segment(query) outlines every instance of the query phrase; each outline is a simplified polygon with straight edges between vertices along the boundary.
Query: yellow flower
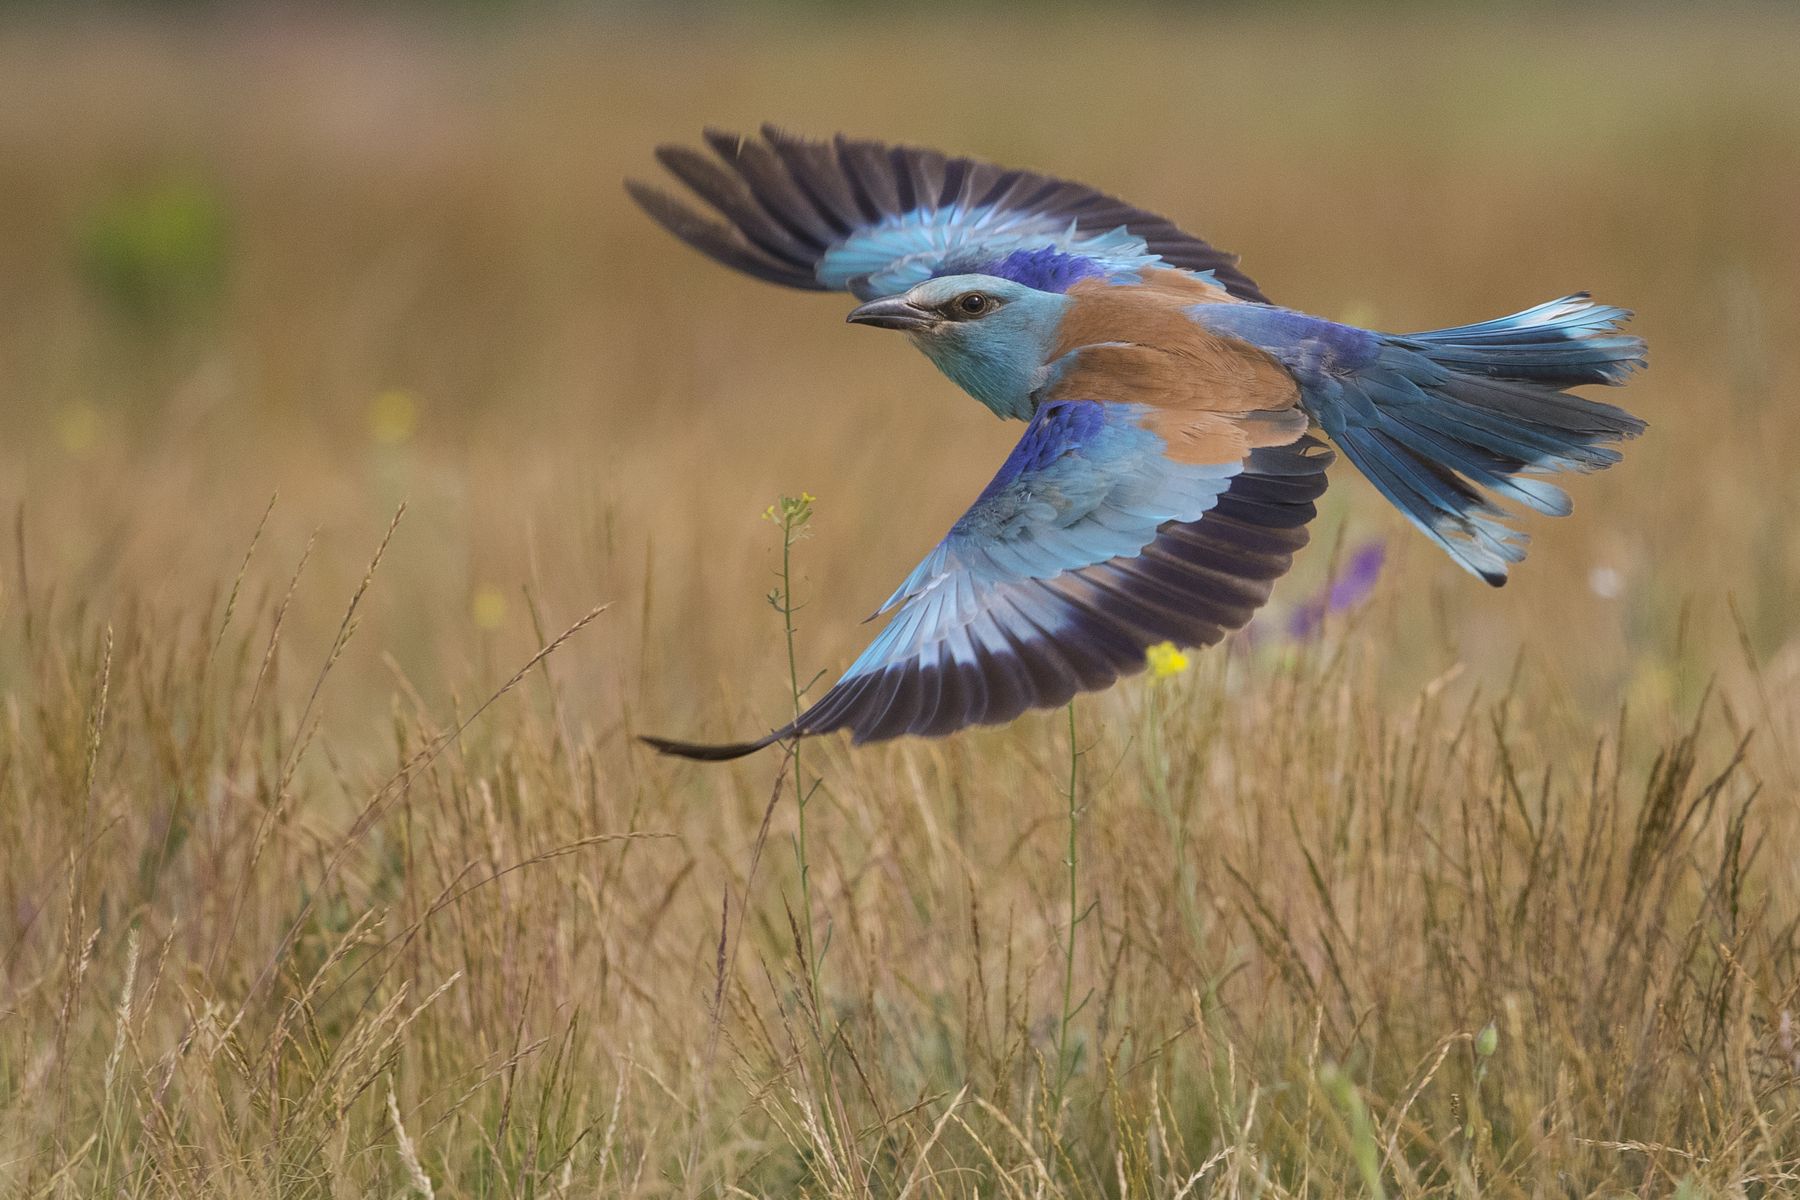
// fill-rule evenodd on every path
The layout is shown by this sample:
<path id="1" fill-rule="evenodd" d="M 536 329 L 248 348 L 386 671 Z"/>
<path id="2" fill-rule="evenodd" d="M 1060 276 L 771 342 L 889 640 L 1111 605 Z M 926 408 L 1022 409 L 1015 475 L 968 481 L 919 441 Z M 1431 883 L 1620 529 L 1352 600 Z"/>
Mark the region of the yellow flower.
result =
<path id="1" fill-rule="evenodd" d="M 483 584 L 476 589 L 471 599 L 471 615 L 474 622 L 479 628 L 486 630 L 497 630 L 505 620 L 507 605 L 505 597 L 499 588 L 491 584 Z"/>
<path id="2" fill-rule="evenodd" d="M 60 408 L 55 419 L 56 434 L 63 448 L 71 457 L 84 458 L 94 449 L 102 431 L 102 418 L 98 409 L 90 403 L 79 401 Z"/>
<path id="3" fill-rule="evenodd" d="M 419 419 L 419 405 L 416 397 L 410 392 L 399 389 L 391 389 L 377 395 L 371 403 L 368 414 L 368 426 L 371 438 L 380 444 L 397 445 L 410 440 L 417 430 Z"/>
<path id="4" fill-rule="evenodd" d="M 767 507 L 762 514 L 763 518 L 779 526 L 791 534 L 809 522 L 816 497 L 809 492 L 803 491 L 799 497 L 782 495 L 777 503 Z"/>
<path id="5" fill-rule="evenodd" d="M 1149 647 L 1146 652 L 1147 662 L 1154 678 L 1164 678 L 1178 674 L 1188 669 L 1190 662 L 1188 656 L 1171 642 L 1167 641 Z"/>

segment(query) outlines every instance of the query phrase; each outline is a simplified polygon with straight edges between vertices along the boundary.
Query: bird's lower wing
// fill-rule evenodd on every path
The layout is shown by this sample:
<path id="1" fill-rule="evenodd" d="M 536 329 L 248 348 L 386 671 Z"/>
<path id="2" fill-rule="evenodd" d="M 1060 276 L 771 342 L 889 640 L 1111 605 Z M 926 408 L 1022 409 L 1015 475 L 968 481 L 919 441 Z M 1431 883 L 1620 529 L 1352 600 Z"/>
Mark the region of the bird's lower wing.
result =
<path id="1" fill-rule="evenodd" d="M 1041 406 L 1001 472 L 888 603 L 898 608 L 890 623 L 825 696 L 795 721 L 753 742 L 714 746 L 646 738 L 663 752 L 699 759 L 736 758 L 779 740 L 848 729 L 858 744 L 905 735 L 940 736 L 971 725 L 1003 723 L 1030 709 L 1053 707 L 1145 667 L 1147 648 L 1168 641 L 1184 647 L 1209 646 L 1247 622 L 1305 543 L 1332 454 L 1299 428 L 1284 445 L 1259 445 L 1230 462 L 1177 462 L 1167 452 L 1168 415 L 1130 404 L 1059 400 Z M 1263 436 L 1282 423 L 1262 421 Z"/>

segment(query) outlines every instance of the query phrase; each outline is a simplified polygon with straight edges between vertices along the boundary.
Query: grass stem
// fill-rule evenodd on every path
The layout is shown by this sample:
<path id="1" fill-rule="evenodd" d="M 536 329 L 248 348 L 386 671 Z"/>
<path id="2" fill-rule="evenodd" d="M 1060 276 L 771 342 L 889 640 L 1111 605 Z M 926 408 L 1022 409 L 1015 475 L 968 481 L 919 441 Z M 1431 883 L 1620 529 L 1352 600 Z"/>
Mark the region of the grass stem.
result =
<path id="1" fill-rule="evenodd" d="M 803 491 L 799 497 L 784 496 L 764 514 L 780 526 L 782 534 L 782 555 L 779 590 L 768 598 L 783 618 L 793 716 L 797 720 L 801 714 L 805 687 L 799 682 L 794 617 L 799 608 L 794 602 L 792 578 L 792 550 L 810 522 L 815 497 Z M 806 783 L 801 758 L 801 738 L 795 737 L 790 744 L 797 815 L 795 850 L 801 890 L 803 934 L 811 1009 L 817 1015 L 820 1011 L 819 965 L 816 947 L 807 842 L 806 810 L 813 791 Z"/>
<path id="2" fill-rule="evenodd" d="M 1075 699 L 1071 698 L 1066 708 L 1068 741 L 1067 836 L 1065 863 L 1067 871 L 1067 931 L 1065 937 L 1062 1000 L 1057 1043 L 1057 1062 L 1051 1117 L 1053 1123 L 1060 1112 L 1065 1085 L 1073 1070 L 1068 1058 L 1068 1036 L 1073 1013 L 1073 980 L 1076 928 L 1080 920 L 1078 884 L 1079 752 L 1077 740 Z"/>

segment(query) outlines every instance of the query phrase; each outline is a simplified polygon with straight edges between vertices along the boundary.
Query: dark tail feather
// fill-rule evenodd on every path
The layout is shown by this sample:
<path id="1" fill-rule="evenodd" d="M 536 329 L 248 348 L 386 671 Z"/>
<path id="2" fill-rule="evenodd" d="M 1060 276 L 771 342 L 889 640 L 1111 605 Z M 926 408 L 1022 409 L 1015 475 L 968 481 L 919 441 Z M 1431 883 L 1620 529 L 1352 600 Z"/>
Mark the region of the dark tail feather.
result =
<path id="1" fill-rule="evenodd" d="M 1509 566 L 1523 558 L 1527 537 L 1503 523 L 1508 514 L 1493 501 L 1500 495 L 1546 515 L 1565 515 L 1571 510 L 1566 494 L 1539 476 L 1565 471 L 1592 472 L 1620 461 L 1612 443 L 1636 437 L 1646 424 L 1617 406 L 1568 394 L 1565 389 L 1586 384 L 1620 384 L 1646 360 L 1643 340 L 1617 332 L 1628 311 L 1596 304 L 1581 293 L 1476 325 L 1384 338 L 1374 362 L 1329 380 L 1313 399 L 1313 410 L 1326 430 L 1371 482 L 1417 526 L 1464 567 L 1496 587 L 1505 582 Z"/>
<path id="2" fill-rule="evenodd" d="M 726 744 L 693 743 L 644 735 L 638 739 L 662 754 L 702 761 L 725 761 L 743 757 L 762 749 L 791 734 L 785 728 L 756 741 Z"/>
<path id="3" fill-rule="evenodd" d="M 804 711 L 797 719 L 756 740 L 746 742 L 717 744 L 695 743 L 644 735 L 639 739 L 662 754 L 702 761 L 725 761 L 747 756 L 778 742 L 830 732 L 843 727 L 842 714 L 846 705 L 882 678 L 879 674 L 856 676 L 838 682 L 817 702 Z"/>

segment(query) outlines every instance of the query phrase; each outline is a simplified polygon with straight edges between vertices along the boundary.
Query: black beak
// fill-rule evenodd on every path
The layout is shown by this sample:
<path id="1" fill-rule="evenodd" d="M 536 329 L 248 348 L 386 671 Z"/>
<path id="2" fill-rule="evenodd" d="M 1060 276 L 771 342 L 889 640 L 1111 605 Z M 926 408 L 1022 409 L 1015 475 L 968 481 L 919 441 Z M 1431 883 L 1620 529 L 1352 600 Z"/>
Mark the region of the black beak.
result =
<path id="1" fill-rule="evenodd" d="M 912 304 L 903 297 L 889 297 L 871 301 L 851 311 L 847 316 L 847 322 L 867 325 L 877 328 L 916 332 L 933 324 L 938 320 L 936 314 Z"/>

